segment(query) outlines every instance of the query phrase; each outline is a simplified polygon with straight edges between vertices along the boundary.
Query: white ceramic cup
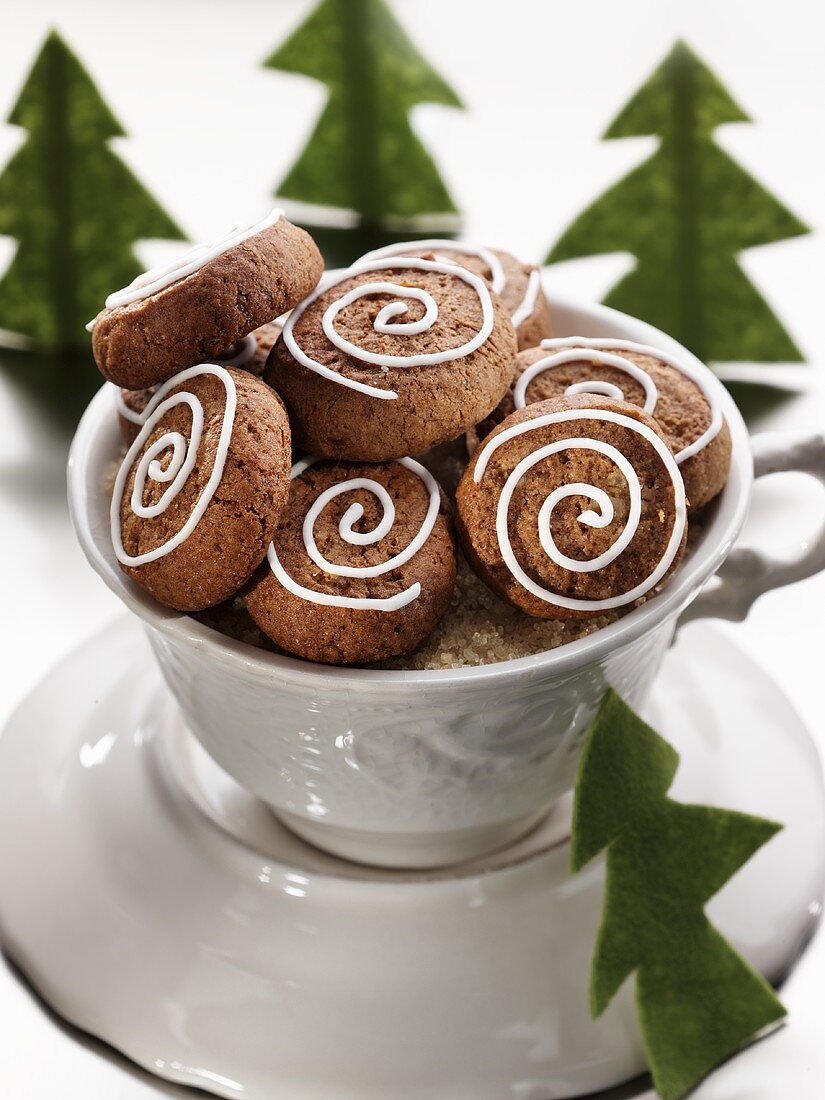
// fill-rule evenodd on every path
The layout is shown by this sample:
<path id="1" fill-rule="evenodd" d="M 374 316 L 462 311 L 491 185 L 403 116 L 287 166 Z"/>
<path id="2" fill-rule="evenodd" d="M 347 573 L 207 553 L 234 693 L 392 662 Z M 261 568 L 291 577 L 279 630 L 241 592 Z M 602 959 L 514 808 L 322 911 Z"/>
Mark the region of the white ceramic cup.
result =
<path id="1" fill-rule="evenodd" d="M 266 652 L 221 635 L 185 615 L 161 607 L 120 571 L 111 544 L 106 474 L 122 449 L 109 386 L 96 395 L 79 425 L 71 451 L 68 474 L 70 508 L 79 541 L 92 566 L 129 609 L 143 620 L 152 648 L 189 727 L 224 770 L 269 805 L 299 835 L 334 854 L 364 862 L 399 867 L 448 865 L 500 847 L 527 831 L 573 783 L 582 739 L 608 684 L 636 708 L 644 702 L 680 616 L 693 601 L 686 615 L 742 618 L 759 594 L 825 569 L 825 530 L 791 560 L 773 560 L 755 549 L 732 548 L 747 514 L 755 474 L 802 469 L 825 483 L 825 439 L 821 433 L 767 434 L 751 441 L 738 410 L 721 384 L 707 372 L 721 399 L 734 444 L 731 473 L 700 540 L 662 592 L 601 631 L 547 653 L 481 667 L 434 671 L 388 671 L 328 667 Z M 700 363 L 658 330 L 606 307 L 573 305 L 553 298 L 551 306 L 556 334 L 622 338 L 653 345 Z"/>

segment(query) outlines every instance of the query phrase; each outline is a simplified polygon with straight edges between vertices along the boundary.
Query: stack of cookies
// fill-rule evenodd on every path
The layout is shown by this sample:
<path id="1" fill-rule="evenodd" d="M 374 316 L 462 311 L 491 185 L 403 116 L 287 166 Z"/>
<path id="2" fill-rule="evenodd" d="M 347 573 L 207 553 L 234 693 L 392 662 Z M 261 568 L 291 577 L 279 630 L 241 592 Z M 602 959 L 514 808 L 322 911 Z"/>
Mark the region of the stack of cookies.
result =
<path id="1" fill-rule="evenodd" d="M 115 480 L 111 506 L 112 547 L 123 571 L 162 604 L 190 614 L 241 601 L 260 629 L 281 650 L 313 661 L 364 665 L 414 652 L 439 625 L 452 606 L 459 552 L 495 596 L 532 619 L 589 623 L 632 607 L 665 584 L 684 553 L 689 519 L 722 489 L 728 472 L 731 439 L 717 402 L 694 369 L 650 347 L 602 339 L 551 339 L 549 311 L 537 270 L 502 252 L 439 239 L 405 243 L 368 254 L 346 271 L 324 275 L 321 256 L 310 236 L 275 211 L 261 224 L 234 229 L 112 294 L 90 327 L 97 366 L 117 388 L 115 404 L 127 451 Z M 458 439 L 466 460 L 453 500 L 436 478 L 435 449 Z"/>

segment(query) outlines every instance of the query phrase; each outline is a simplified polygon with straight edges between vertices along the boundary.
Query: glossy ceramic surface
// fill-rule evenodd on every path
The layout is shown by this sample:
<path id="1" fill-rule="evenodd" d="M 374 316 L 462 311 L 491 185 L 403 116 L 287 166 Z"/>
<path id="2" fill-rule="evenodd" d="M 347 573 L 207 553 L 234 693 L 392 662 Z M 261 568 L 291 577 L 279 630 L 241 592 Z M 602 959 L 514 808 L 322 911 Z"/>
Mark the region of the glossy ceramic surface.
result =
<path id="1" fill-rule="evenodd" d="M 334 853 L 367 862 L 399 867 L 449 864 L 505 844 L 527 829 L 573 782 L 580 740 L 608 683 L 636 707 L 643 703 L 673 634 L 678 616 L 725 561 L 743 523 L 750 497 L 754 466 L 746 429 L 726 390 L 709 374 L 707 384 L 717 387 L 734 442 L 731 477 L 711 516 L 703 538 L 662 593 L 606 629 L 547 654 L 480 668 L 425 672 L 334 669 L 264 652 L 221 636 L 188 617 L 161 608 L 121 573 L 113 556 L 104 481 L 121 447 L 108 389 L 97 395 L 77 431 L 69 468 L 70 505 L 79 540 L 93 567 L 146 626 L 152 648 L 192 730 L 213 758 L 242 785 L 277 809 L 295 830 Z M 673 341 L 650 327 L 602 306 L 578 307 L 552 300 L 556 332 L 628 338 L 679 351 Z M 821 568 L 823 555 L 809 550 L 800 560 L 780 567 L 755 551 L 737 552 L 736 614 L 760 592 Z M 726 588 L 704 601 L 701 614 L 730 613 L 731 601 Z M 825 474 L 825 445 L 819 436 L 806 440 L 816 474 Z M 767 447 L 771 457 L 788 454 L 786 438 Z"/>
<path id="2" fill-rule="evenodd" d="M 53 671 L 18 711 L 0 740 L 0 923 L 6 948 L 56 1010 L 159 1075 L 246 1100 L 445 1100 L 558 1100 L 609 1086 L 636 1075 L 643 1067 L 629 984 L 602 1020 L 589 1020 L 586 993 L 588 967 L 602 899 L 602 864 L 571 878 L 562 811 L 504 853 L 445 872 L 388 872 L 346 864 L 302 843 L 216 765 L 185 730 L 135 622 L 123 619 Z M 819 760 L 795 713 L 770 679 L 719 635 L 702 625 L 688 628 L 666 658 L 647 715 L 683 754 L 674 794 L 769 815 L 787 826 L 712 903 L 711 916 L 752 962 L 773 978 L 785 971 L 809 937 L 825 873 L 825 815 Z"/>

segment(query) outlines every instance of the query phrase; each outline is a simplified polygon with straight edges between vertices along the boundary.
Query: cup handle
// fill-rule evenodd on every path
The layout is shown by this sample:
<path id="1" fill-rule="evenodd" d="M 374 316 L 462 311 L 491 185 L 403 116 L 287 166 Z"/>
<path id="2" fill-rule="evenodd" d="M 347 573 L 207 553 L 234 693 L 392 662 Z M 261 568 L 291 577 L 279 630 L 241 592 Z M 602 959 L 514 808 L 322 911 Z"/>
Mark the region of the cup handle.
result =
<path id="1" fill-rule="evenodd" d="M 793 555 L 779 558 L 764 553 L 754 547 L 736 547 L 731 551 L 715 576 L 681 616 L 680 625 L 699 618 L 714 617 L 735 621 L 743 621 L 756 599 L 764 593 L 809 577 L 825 569 L 825 524 L 813 538 L 803 540 L 799 551 Z M 752 438 L 755 480 L 777 472 L 801 472 L 814 476 L 825 488 L 825 435 L 820 432 L 786 432 L 772 431 L 759 434 Z"/>

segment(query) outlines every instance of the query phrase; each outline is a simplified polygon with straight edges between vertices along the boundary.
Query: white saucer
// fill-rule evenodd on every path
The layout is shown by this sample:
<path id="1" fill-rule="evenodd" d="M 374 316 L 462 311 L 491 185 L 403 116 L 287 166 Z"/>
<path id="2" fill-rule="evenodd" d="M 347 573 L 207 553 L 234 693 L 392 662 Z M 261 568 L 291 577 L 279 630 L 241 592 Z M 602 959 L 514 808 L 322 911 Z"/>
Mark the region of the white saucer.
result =
<path id="1" fill-rule="evenodd" d="M 589 962 L 601 904 L 602 864 L 569 876 L 564 807 L 528 837 L 493 857 L 437 873 L 387 872 L 338 861 L 299 841 L 214 765 L 182 727 L 138 627 L 124 618 L 93 639 L 52 672 L 18 710 L 0 740 L 0 925 L 6 949 L 59 1013 L 159 1075 L 233 1098 L 306 1100 L 553 1100 L 595 1091 L 631 1078 L 644 1068 L 629 984 L 600 1022 L 589 1021 L 586 992 Z M 710 916 L 745 955 L 772 979 L 786 972 L 810 936 L 825 878 L 825 810 L 819 761 L 810 738 L 778 687 L 722 635 L 700 623 L 685 630 L 656 683 L 648 717 L 683 755 L 674 795 L 762 814 L 787 825 L 710 905 Z"/>

